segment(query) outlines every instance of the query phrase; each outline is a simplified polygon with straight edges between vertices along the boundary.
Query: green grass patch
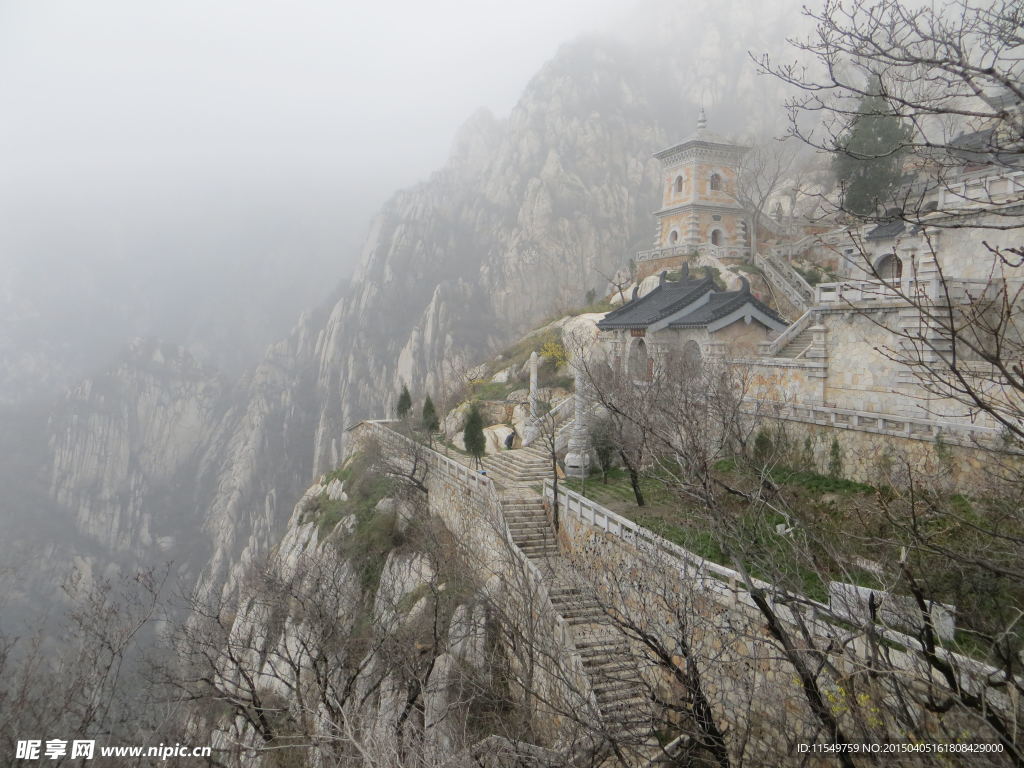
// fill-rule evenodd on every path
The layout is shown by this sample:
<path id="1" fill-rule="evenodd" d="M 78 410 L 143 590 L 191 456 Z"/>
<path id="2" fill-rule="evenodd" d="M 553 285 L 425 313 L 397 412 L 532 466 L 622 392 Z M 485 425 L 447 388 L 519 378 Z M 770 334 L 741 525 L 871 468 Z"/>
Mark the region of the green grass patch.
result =
<path id="1" fill-rule="evenodd" d="M 510 382 L 506 383 L 496 382 L 484 382 L 473 385 L 473 397 L 478 400 L 483 400 L 504 401 L 512 391 L 523 388 L 521 382 Z"/>
<path id="2" fill-rule="evenodd" d="M 357 525 L 351 536 L 341 543 L 341 551 L 354 565 L 365 595 L 372 595 L 376 592 L 388 554 L 403 542 L 395 526 L 395 517 L 393 513 L 377 514 L 364 512 L 357 515 Z"/>
<path id="3" fill-rule="evenodd" d="M 545 331 L 528 336 L 503 350 L 499 356 L 489 365 L 494 371 L 501 370 L 513 366 L 513 371 L 518 371 L 527 361 L 532 353 L 537 352 L 539 356 L 543 347 L 548 343 L 560 343 L 560 331 L 556 329 L 550 329 Z"/>
<path id="4" fill-rule="evenodd" d="M 343 483 L 343 489 L 347 497 L 344 501 L 340 500 L 330 500 L 324 492 L 307 503 L 302 522 L 313 522 L 317 525 L 319 541 L 323 539 L 332 532 L 340 520 L 349 515 L 372 515 L 376 504 L 391 493 L 394 487 L 394 481 L 389 477 L 374 470 L 368 457 L 361 453 L 356 453 L 348 459 L 338 468 L 324 476 L 327 484 L 335 478 Z"/>
<path id="5" fill-rule="evenodd" d="M 838 477 L 828 476 L 805 470 L 795 470 L 787 468 L 775 468 L 770 473 L 772 479 L 777 483 L 798 485 L 814 493 L 840 493 L 844 494 L 863 493 L 873 493 L 876 489 L 872 486 Z"/>
<path id="6" fill-rule="evenodd" d="M 611 311 L 615 308 L 609 300 L 605 299 L 601 299 L 572 312 L 569 314 L 578 315 L 596 313 L 606 313 Z"/>

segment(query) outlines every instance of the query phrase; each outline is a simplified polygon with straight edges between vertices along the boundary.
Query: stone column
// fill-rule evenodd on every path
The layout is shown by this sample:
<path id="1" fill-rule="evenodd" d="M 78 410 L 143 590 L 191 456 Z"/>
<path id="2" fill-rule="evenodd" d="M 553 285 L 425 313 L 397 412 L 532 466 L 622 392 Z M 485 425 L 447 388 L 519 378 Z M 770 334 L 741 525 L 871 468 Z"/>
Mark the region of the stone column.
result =
<path id="1" fill-rule="evenodd" d="M 536 351 L 533 351 L 529 359 L 529 416 L 527 422 L 523 439 L 524 444 L 528 444 L 535 440 L 539 433 L 538 420 L 538 357 Z"/>
<path id="2" fill-rule="evenodd" d="M 587 398 L 587 382 L 582 370 L 582 365 L 578 360 L 575 367 L 574 422 L 568 445 L 568 450 L 565 460 L 566 476 L 584 478 L 589 474 L 591 445 L 589 431 L 586 422 Z"/>

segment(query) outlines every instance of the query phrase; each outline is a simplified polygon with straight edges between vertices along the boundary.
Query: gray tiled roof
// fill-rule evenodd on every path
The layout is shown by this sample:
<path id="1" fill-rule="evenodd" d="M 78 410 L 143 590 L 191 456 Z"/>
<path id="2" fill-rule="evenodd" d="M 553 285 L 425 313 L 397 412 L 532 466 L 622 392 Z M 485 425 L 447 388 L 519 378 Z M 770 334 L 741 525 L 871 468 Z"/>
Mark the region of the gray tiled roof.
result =
<path id="1" fill-rule="evenodd" d="M 738 291 L 713 293 L 705 304 L 695 308 L 692 312 L 685 315 L 670 323 L 668 327 L 675 328 L 703 327 L 723 318 L 748 304 L 754 307 L 765 315 L 783 325 L 788 324 L 772 310 L 753 296 L 748 289 L 744 288 Z"/>
<path id="2" fill-rule="evenodd" d="M 706 278 L 699 280 L 685 280 L 677 282 L 666 282 L 644 297 L 630 302 L 609 314 L 597 324 L 603 330 L 645 328 L 696 303 L 701 298 L 708 294 L 707 301 L 668 324 L 669 328 L 703 327 L 725 317 L 748 304 L 783 326 L 787 323 L 772 310 L 753 296 L 749 290 L 749 284 L 744 280 L 744 287 L 738 291 L 716 292 L 713 280 Z"/>
<path id="3" fill-rule="evenodd" d="M 873 229 L 866 233 L 865 238 L 869 240 L 874 240 L 890 238 L 902 233 L 906 227 L 906 223 L 901 219 L 896 220 L 880 224 Z"/>
<path id="4" fill-rule="evenodd" d="M 643 297 L 629 302 L 605 316 L 597 325 L 601 330 L 639 328 L 645 328 L 651 324 L 685 307 L 707 293 L 714 290 L 714 283 L 710 277 L 697 280 L 684 280 L 676 282 L 665 282 Z"/>

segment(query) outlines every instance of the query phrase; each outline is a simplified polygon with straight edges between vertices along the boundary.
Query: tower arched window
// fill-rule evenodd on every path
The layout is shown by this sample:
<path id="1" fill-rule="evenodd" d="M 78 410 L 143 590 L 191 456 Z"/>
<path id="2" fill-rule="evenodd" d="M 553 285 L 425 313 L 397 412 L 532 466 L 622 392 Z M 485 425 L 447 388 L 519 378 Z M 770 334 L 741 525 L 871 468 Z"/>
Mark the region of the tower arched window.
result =
<path id="1" fill-rule="evenodd" d="M 711 244 L 717 246 L 721 246 L 723 243 L 723 237 L 721 229 L 714 229 L 711 233 Z"/>
<path id="2" fill-rule="evenodd" d="M 901 259 L 894 254 L 886 254 L 875 263 L 875 271 L 882 280 L 892 283 L 897 282 L 901 279 L 903 271 L 903 264 Z"/>
<path id="3" fill-rule="evenodd" d="M 677 243 L 679 239 L 679 234 L 677 230 L 672 230 L 669 236 L 669 243 L 673 245 Z"/>
<path id="4" fill-rule="evenodd" d="M 681 175 L 676 177 L 674 184 L 674 193 L 678 194 L 682 192 L 683 184 L 683 179 Z"/>
<path id="5" fill-rule="evenodd" d="M 710 190 L 714 191 L 718 191 L 722 189 L 722 181 L 721 176 L 717 173 L 712 173 L 710 179 Z"/>

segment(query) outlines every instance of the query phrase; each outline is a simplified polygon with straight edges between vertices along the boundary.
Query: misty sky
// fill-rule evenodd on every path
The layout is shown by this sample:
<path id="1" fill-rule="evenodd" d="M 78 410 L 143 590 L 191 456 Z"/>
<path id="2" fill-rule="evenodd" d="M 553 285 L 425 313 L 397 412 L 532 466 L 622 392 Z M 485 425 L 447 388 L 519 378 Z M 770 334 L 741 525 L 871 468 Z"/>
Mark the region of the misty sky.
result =
<path id="1" fill-rule="evenodd" d="M 196 237 L 221 236 L 216 220 L 293 222 L 310 230 L 311 237 L 297 246 L 338 250 L 341 259 L 362 239 L 366 219 L 392 190 L 419 180 L 443 162 L 457 126 L 479 106 L 506 113 L 531 75 L 569 38 L 607 25 L 608 19 L 629 6 L 626 0 L 528 0 L 517 2 L 443 0 L 358 3 L 329 0 L 179 0 L 155 2 L 132 0 L 5 0 L 0 3 L 0 193 L 8 239 L 0 259 L 29 248 L 37 259 L 58 264 L 80 258 L 107 260 L 166 258 L 158 240 L 180 240 L 179 223 L 191 224 Z"/>

